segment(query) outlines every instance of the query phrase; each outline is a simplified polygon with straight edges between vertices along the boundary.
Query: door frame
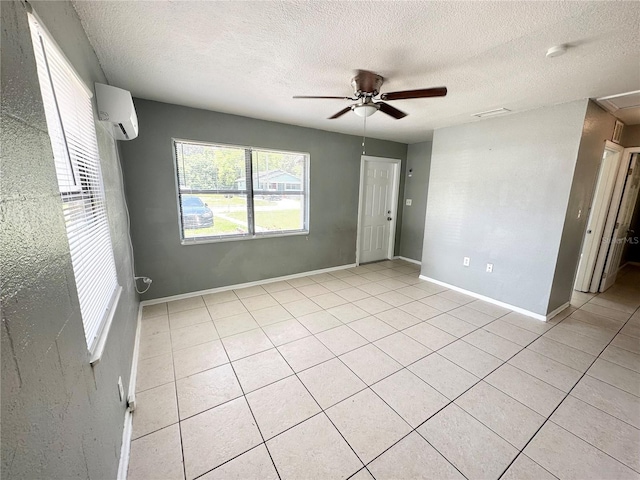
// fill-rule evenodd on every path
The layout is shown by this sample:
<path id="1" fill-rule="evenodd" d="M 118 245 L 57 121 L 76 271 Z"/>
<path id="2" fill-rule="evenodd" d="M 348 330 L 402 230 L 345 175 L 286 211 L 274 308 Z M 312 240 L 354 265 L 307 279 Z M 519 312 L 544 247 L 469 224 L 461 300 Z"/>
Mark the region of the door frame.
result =
<path id="1" fill-rule="evenodd" d="M 390 223 L 387 258 L 391 260 L 394 256 L 395 238 L 397 223 L 397 219 L 400 177 L 402 160 L 382 157 L 377 157 L 366 155 L 361 155 L 360 171 L 359 194 L 356 243 L 356 266 L 360 265 L 360 243 L 361 239 L 362 217 L 364 194 L 363 188 L 364 186 L 364 180 L 365 166 L 366 162 L 384 162 L 393 164 L 392 197 L 392 219 Z"/>
<path id="2" fill-rule="evenodd" d="M 619 232 L 616 227 L 623 204 L 623 200 L 629 201 L 625 194 L 628 193 L 628 188 L 630 188 L 632 179 L 629 172 L 633 155 L 638 155 L 633 169 L 637 172 L 640 167 L 640 147 L 631 147 L 624 150 L 627 169 L 625 176 L 624 188 L 621 193 L 617 208 L 613 217 L 614 226 L 611 231 L 609 245 L 607 251 L 606 263 L 603 267 L 603 272 L 600 276 L 600 282 L 597 286 L 599 292 L 604 292 L 615 283 L 615 279 L 622 266 L 622 257 L 626 246 L 622 246 L 621 256 L 613 272 L 608 272 L 607 268 L 611 266 L 610 262 L 612 256 L 615 252 L 616 242 Z M 637 198 L 635 198 L 629 204 L 631 208 L 631 220 L 633 219 Z M 625 234 L 625 238 L 629 231 L 627 230 Z"/>
<path id="3" fill-rule="evenodd" d="M 586 292 L 590 291 L 599 251 L 601 247 L 604 230 L 607 220 L 613 194 L 615 189 L 619 171 L 623 157 L 624 151 L 624 147 L 607 140 L 604 143 L 602 154 L 592 191 L 580 252 L 580 256 L 574 278 L 573 288 L 579 291 Z M 611 192 L 606 195 L 603 200 L 607 201 L 606 211 L 603 216 L 598 215 L 598 218 L 591 218 L 601 205 L 600 203 L 596 203 L 596 196 L 600 182 L 604 166 L 605 154 L 607 150 L 613 151 L 620 155 L 618 163 L 613 173 L 614 180 L 611 186 Z M 590 227 L 597 230 L 598 238 L 593 237 L 586 237 Z M 585 252 L 586 245 L 589 245 L 589 250 Z M 593 219 L 595 221 L 594 225 L 591 225 Z"/>
<path id="4" fill-rule="evenodd" d="M 611 250 L 616 232 L 615 226 L 620 209 L 624 191 L 626 184 L 628 171 L 630 166 L 633 153 L 640 153 L 640 147 L 632 147 L 623 149 L 622 158 L 610 206 L 605 223 L 600 250 L 599 250 L 590 287 L 590 292 L 595 293 L 599 292 L 603 281 L 606 267 L 606 263 Z"/>

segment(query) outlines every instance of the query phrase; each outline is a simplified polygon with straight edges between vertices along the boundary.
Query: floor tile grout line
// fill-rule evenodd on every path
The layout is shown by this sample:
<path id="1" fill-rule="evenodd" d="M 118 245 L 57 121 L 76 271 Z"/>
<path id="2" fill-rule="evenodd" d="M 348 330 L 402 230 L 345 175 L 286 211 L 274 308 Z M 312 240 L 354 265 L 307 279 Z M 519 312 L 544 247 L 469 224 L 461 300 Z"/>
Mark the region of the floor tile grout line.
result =
<path id="1" fill-rule="evenodd" d="M 588 440 L 579 436 L 570 430 L 559 424 L 550 418 L 549 417 L 549 421 L 559 428 L 565 431 L 574 437 L 590 445 L 594 448 L 618 463 L 624 466 L 637 473 L 640 473 L 640 471 L 635 468 L 628 465 L 624 462 L 605 451 L 596 445 L 595 445 Z"/>
<path id="2" fill-rule="evenodd" d="M 178 429 L 180 437 L 181 454 L 182 460 L 182 465 L 183 475 L 185 479 L 187 478 L 186 471 L 186 465 L 184 453 L 184 445 L 182 431 L 182 426 L 180 420 L 180 407 L 178 398 L 177 379 L 176 380 L 175 365 L 173 352 L 173 348 L 171 351 L 171 364 L 173 372 L 173 380 L 175 396 L 177 418 L 178 420 Z M 173 337 L 169 329 L 170 343 L 173 347 Z"/>
<path id="3" fill-rule="evenodd" d="M 197 480 L 217 469 L 227 464 L 241 456 L 264 445 L 266 449 L 266 442 L 262 442 L 232 457 L 215 467 L 203 473 L 196 476 L 191 480 Z M 278 476 L 280 478 L 278 473 L 276 468 L 276 473 Z"/>
<path id="4" fill-rule="evenodd" d="M 627 349 L 618 345 L 610 345 L 615 347 L 630 353 L 634 353 L 636 355 L 640 355 L 640 353 L 635 352 Z M 628 335 L 623 334 L 625 333 L 619 333 L 615 336 L 620 335 L 621 335 L 632 338 L 638 338 L 636 337 L 631 337 Z"/>
<path id="5" fill-rule="evenodd" d="M 450 402 L 446 404 L 415 428 L 416 432 L 423 438 L 428 441 L 421 433 L 417 431 L 421 426 L 425 424 L 432 418 L 447 407 L 455 402 L 474 387 L 480 383 L 480 382 L 485 381 L 486 378 L 498 369 L 500 368 L 526 348 L 533 343 L 539 339 L 542 335 L 538 335 L 538 337 L 525 346 L 521 346 L 522 348 L 515 353 L 508 359 L 504 361 L 500 359 L 503 363 L 494 369 L 489 372 L 472 385 L 453 399 L 449 401 Z M 518 457 L 521 452 L 522 454 L 522 450 L 520 450 L 501 435 L 497 432 L 496 432 L 488 426 L 486 425 L 472 414 L 456 404 L 456 405 L 468 414 L 473 418 L 484 426 L 510 445 L 511 445 L 519 451 L 514 458 L 511 463 Z M 540 415 L 544 418 L 548 419 L 549 418 L 544 416 L 546 415 L 542 415 L 529 407 L 518 400 L 512 397 L 508 394 L 500 389 L 496 387 L 492 386 L 494 385 L 488 384 L 499 391 L 520 404 Z M 554 325 L 550 328 L 548 329 L 550 330 L 561 323 L 562 322 L 558 322 L 558 323 Z M 445 458 L 447 457 L 438 451 L 434 446 L 433 448 L 439 453 Z M 425 382 L 433 388 L 435 388 L 429 384 L 429 383 L 425 381 Z M 529 375 L 532 375 L 525 372 L 523 372 Z M 546 420 L 542 423 L 545 424 Z M 531 440 L 532 436 L 527 443 Z M 473 333 L 474 332 L 470 332 L 469 334 Z M 461 367 L 458 365 L 460 368 L 464 368 L 462 367 Z M 478 328 L 482 328 L 484 327 L 480 327 Z M 451 362 L 454 363 L 455 365 L 455 362 Z M 536 378 L 538 377 L 533 377 Z M 538 429 L 536 432 L 537 433 Z M 535 437 L 535 432 L 534 435 Z"/>
<path id="6" fill-rule="evenodd" d="M 561 400 L 546 418 L 545 420 L 519 451 L 515 458 L 510 462 L 499 477 L 499 480 L 506 472 L 519 456 L 519 455 L 523 453 L 526 448 L 541 430 L 544 426 L 550 420 L 553 415 L 571 394 L 571 393 L 586 374 L 586 373 L 596 361 L 602 353 L 611 343 L 615 339 L 615 335 L 601 350 L 600 352 L 585 371 Z M 624 326 L 623 324 L 618 331 L 617 335 Z M 553 328 L 563 322 L 558 322 Z M 588 402 L 584 402 L 589 404 Z M 556 423 L 552 421 L 552 423 Z"/>
<path id="7" fill-rule="evenodd" d="M 543 334 L 538 334 L 538 335 L 536 339 L 529 343 L 533 343 L 533 341 L 536 341 L 540 336 L 542 336 Z M 486 324 L 480 327 L 479 327 L 473 331 L 483 328 L 485 326 L 489 324 Z M 503 362 L 502 364 L 507 363 L 508 362 L 508 360 L 504 361 L 502 359 L 499 359 L 501 362 Z M 391 334 L 390 335 L 392 335 L 398 332 L 401 332 L 402 330 L 398 330 L 396 332 L 394 332 Z M 379 339 L 377 339 L 373 341 L 374 342 L 368 341 L 368 343 L 374 343 L 375 341 L 378 341 Z M 330 359 L 325 361 L 329 361 L 332 360 L 333 358 L 338 358 L 338 356 L 336 356 Z M 480 349 L 481 351 L 483 351 L 484 353 L 487 353 L 487 354 L 492 355 L 489 352 L 484 352 L 484 350 Z M 526 348 L 526 346 L 522 348 L 518 351 L 518 353 L 523 350 L 524 348 Z M 426 322 L 426 320 L 420 320 L 420 323 L 422 323 L 422 322 Z M 493 321 L 495 321 L 495 318 L 492 320 L 492 322 L 489 322 L 489 323 L 492 323 Z M 464 336 L 463 337 L 459 337 L 457 339 L 462 339 Z M 370 386 L 367 386 L 366 388 L 371 388 Z M 392 308 L 398 308 L 398 307 L 394 307 L 393 305 Z M 402 368 L 408 368 L 406 366 Z M 294 372 L 294 373 L 297 376 L 297 373 Z M 318 334 L 311 334 L 314 335 L 314 336 Z M 458 320 L 465 321 L 461 319 Z M 313 368 L 313 366 L 308 368 Z M 353 330 L 355 331 L 354 329 L 350 327 Z M 470 335 L 472 332 L 469 332 Z M 480 312 L 480 313 L 484 313 L 484 312 Z M 554 327 L 558 325 L 554 325 Z M 440 348 L 444 348 L 444 346 Z M 386 354 L 386 352 L 382 352 Z M 425 358 L 425 357 L 421 357 L 421 358 Z M 503 316 L 506 315 L 505 313 Z M 452 403 L 453 401 L 449 402 Z M 456 307 L 456 308 L 459 308 L 459 307 Z M 326 309 L 323 309 L 323 310 L 326 310 Z M 381 321 L 384 321 L 384 320 L 381 320 Z M 435 328 L 438 328 L 434 326 Z M 395 328 L 395 327 L 392 327 L 392 328 Z M 410 327 L 407 327 L 407 328 L 410 328 Z M 318 333 L 321 333 L 321 332 L 318 332 Z M 384 337 L 381 337 L 381 338 L 384 338 Z M 509 340 L 509 339 L 506 339 L 506 340 Z M 380 348 L 376 346 L 377 348 Z M 478 347 L 475 347 L 475 348 L 478 348 Z M 434 350 L 434 351 L 437 351 L 437 350 Z M 324 363 L 324 362 L 321 362 L 321 363 Z M 397 372 L 394 372 L 394 373 L 397 373 Z M 477 312 L 478 310 L 476 310 Z M 443 312 L 444 314 L 445 312 Z M 348 324 L 346 324 L 347 326 Z M 356 333 L 358 333 L 357 331 Z M 502 337 L 503 339 L 504 337 Z M 419 361 L 418 359 L 417 361 Z M 414 361 L 413 363 L 415 363 Z M 303 383 L 303 385 L 305 384 Z M 374 393 L 376 392 L 374 391 Z M 245 394 L 245 396 L 247 395 Z M 458 398 L 457 396 L 456 398 Z M 497 317 L 500 318 L 500 317 Z M 351 322 L 348 322 L 351 323 Z M 453 343 L 453 342 L 450 342 Z M 496 367 L 499 368 L 499 367 Z M 402 369 L 399 369 L 402 370 Z M 330 407 L 327 407 L 330 408 Z M 432 318 L 434 318 L 432 317 Z M 365 339 L 366 340 L 366 338 Z M 514 355 L 514 356 L 516 356 Z M 489 374 L 491 373 L 491 372 Z M 483 378 L 485 378 L 483 377 Z M 425 383 L 427 383 L 425 382 Z M 476 383 L 476 384 L 478 384 Z M 307 387 L 305 386 L 305 387 Z M 372 390 L 373 391 L 373 389 Z M 361 391 L 363 391 L 361 390 Z M 311 393 L 309 392 L 309 393 Z M 383 401 L 385 401 L 383 400 Z M 387 403 L 385 402 L 385 403 Z M 322 408 L 320 407 L 322 409 Z M 396 411 L 394 410 L 394 411 Z M 349 443 L 347 442 L 347 443 Z"/>
<path id="8" fill-rule="evenodd" d="M 280 474 L 276 466 L 272 456 L 266 444 L 266 441 L 251 407 L 244 389 L 235 369 L 231 361 L 225 346 L 221 339 L 221 343 L 226 355 L 229 360 L 229 365 L 230 365 L 242 393 L 242 397 L 244 400 L 255 423 L 256 427 L 273 465 L 277 475 L 280 480 L 281 480 Z M 219 338 L 219 333 L 214 322 L 214 327 Z M 214 467 L 213 470 L 218 467 Z M 186 479 L 186 473 L 185 476 Z"/>
<path id="9" fill-rule="evenodd" d="M 339 357 L 335 357 L 339 360 L 358 378 L 368 387 L 336 403 L 334 406 L 355 395 L 367 389 L 371 390 L 374 395 L 375 395 L 386 405 L 403 421 L 410 427 L 410 431 L 380 453 L 367 463 L 365 463 L 365 466 L 371 475 L 371 473 L 367 467 L 372 463 L 378 458 L 400 442 L 414 431 L 420 435 L 417 431 L 417 428 L 425 422 L 422 422 L 418 427 L 414 427 L 401 415 L 390 405 L 389 405 L 387 401 L 378 394 L 372 387 L 374 385 L 381 382 L 387 378 L 405 369 L 414 375 L 408 368 L 409 367 L 404 367 L 394 372 L 389 375 L 384 377 L 371 385 L 368 385 L 366 381 L 365 381 L 355 372 L 346 364 Z M 450 462 L 448 458 L 444 455 L 432 445 L 433 448 L 449 463 L 457 470 L 459 471 L 457 467 Z M 439 391 L 422 379 L 416 375 L 417 378 L 422 381 L 428 385 L 436 391 L 440 393 Z M 433 417 L 437 412 L 432 415 L 429 418 Z M 449 403 L 446 406 L 441 408 L 445 408 Z M 426 358 L 425 356 L 421 358 Z M 444 397 L 448 400 L 446 396 Z M 326 415 L 330 418 L 328 414 Z M 424 421 L 426 422 L 428 420 L 428 419 Z M 439 411 L 443 409 L 437 410 Z M 425 437 L 420 436 L 423 438 Z M 431 354 L 427 355 L 428 356 Z"/>
<path id="10" fill-rule="evenodd" d="M 279 350 L 277 346 L 275 348 L 287 364 L 292 371 L 294 372 L 293 375 L 295 375 L 298 380 L 303 386 L 317 405 L 320 410 L 321 411 L 296 424 L 275 435 L 268 440 L 270 440 L 290 429 L 308 420 L 314 416 L 321 413 L 324 413 L 326 417 L 327 417 L 334 427 L 342 437 L 349 447 L 364 466 L 364 463 L 357 454 L 353 448 L 349 443 L 344 437 L 338 428 L 333 423 L 333 422 L 326 413 L 325 411 L 312 394 L 304 383 L 299 377 L 297 373 L 291 366 L 287 360 L 282 354 Z M 249 408 L 255 421 L 264 443 L 267 450 L 278 475 L 280 477 L 277 467 L 274 462 L 270 452 L 263 435 L 260 429 L 256 418 L 255 417 L 248 401 L 246 398 L 247 393 L 244 393 L 244 390 L 241 385 L 240 386 L 243 392 L 245 400 L 249 406 Z M 233 370 L 235 375 L 238 382 L 240 385 L 240 381 L 236 373 L 234 368 Z M 262 327 L 263 326 L 259 326 L 259 327 L 263 332 L 266 336 L 266 333 Z M 286 377 L 284 378 L 288 378 L 292 376 L 290 375 Z M 333 359 L 328 359 L 327 361 L 334 359 L 332 358 Z M 334 358 L 338 358 L 336 355 Z M 281 379 L 277 381 L 284 380 L 282 379 Z M 226 347 L 225 349 L 225 354 L 226 352 Z M 256 389 L 255 391 L 256 391 L 260 389 Z M 315 337 L 315 335 L 311 334 L 312 335 Z M 223 343 L 223 347 L 224 349 L 224 345 Z M 320 341 L 319 339 L 316 340 Z M 263 387 L 260 388 L 264 388 L 264 385 Z M 217 468 L 216 466 L 214 469 Z M 214 325 L 215 327 L 215 322 Z M 303 337 L 306 338 L 308 337 Z M 311 368 L 313 367 L 308 367 Z M 232 367 L 233 368 L 233 364 Z"/>
<path id="11" fill-rule="evenodd" d="M 316 404 L 320 410 L 318 413 L 311 416 L 275 435 L 268 440 L 270 440 L 295 427 L 305 422 L 316 415 L 320 414 L 324 414 L 329 421 L 338 432 L 345 442 L 353 452 L 356 457 L 364 466 L 365 464 L 348 441 L 346 439 L 342 433 L 335 425 L 329 416 L 319 403 L 317 399 L 313 395 L 306 385 L 298 375 L 298 373 L 291 366 L 286 358 L 276 347 L 277 351 L 287 364 L 297 379 L 300 384 L 304 387 L 307 392 Z M 332 360 L 334 358 L 327 360 L 326 361 Z M 267 448 L 268 451 L 268 445 Z"/>
<path id="12" fill-rule="evenodd" d="M 634 370 L 611 359 L 607 359 L 603 358 L 602 359 L 608 362 L 627 369 L 638 374 L 640 374 L 640 371 L 636 370 Z M 640 355 L 633 352 L 629 352 L 630 353 L 634 353 L 636 355 Z M 610 345 L 614 347 L 616 346 L 614 345 Z M 625 352 L 628 352 L 628 351 L 625 350 Z"/>
<path id="13" fill-rule="evenodd" d="M 618 386 L 611 383 L 586 372 L 585 371 L 585 375 L 590 377 L 610 386 L 622 391 L 639 399 L 640 401 L 640 395 L 637 394 L 623 389 Z M 632 370 L 628 369 L 626 369 L 633 373 L 637 373 Z M 601 358 L 597 357 L 596 361 Z M 620 366 L 620 368 L 626 368 L 621 366 Z M 613 362 L 608 362 L 611 363 Z"/>

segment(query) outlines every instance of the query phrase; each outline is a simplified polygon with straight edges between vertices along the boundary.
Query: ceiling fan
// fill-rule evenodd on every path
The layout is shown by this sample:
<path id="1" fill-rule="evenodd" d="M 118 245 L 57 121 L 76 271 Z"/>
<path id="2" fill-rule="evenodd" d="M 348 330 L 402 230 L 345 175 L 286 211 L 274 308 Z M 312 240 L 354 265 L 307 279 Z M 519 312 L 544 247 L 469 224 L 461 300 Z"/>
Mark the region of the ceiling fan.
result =
<path id="1" fill-rule="evenodd" d="M 384 102 L 385 101 L 421 98 L 446 96 L 447 92 L 447 87 L 440 87 L 392 92 L 384 93 L 380 94 L 380 88 L 384 82 L 384 78 L 376 73 L 364 70 L 358 70 L 351 81 L 354 92 L 353 97 L 330 96 L 294 96 L 295 99 L 340 99 L 354 101 L 358 102 L 343 109 L 332 116 L 328 119 L 335 119 L 340 117 L 346 113 L 352 111 L 362 117 L 367 117 L 379 110 L 397 119 L 401 119 L 408 114 Z"/>

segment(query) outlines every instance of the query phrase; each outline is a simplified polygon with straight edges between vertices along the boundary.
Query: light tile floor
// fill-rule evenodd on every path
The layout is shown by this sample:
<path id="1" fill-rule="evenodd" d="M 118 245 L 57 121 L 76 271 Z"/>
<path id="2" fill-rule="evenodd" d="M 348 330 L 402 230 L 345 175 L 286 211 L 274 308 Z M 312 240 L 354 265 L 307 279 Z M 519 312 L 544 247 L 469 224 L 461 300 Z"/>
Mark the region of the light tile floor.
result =
<path id="1" fill-rule="evenodd" d="M 541 322 L 418 279 L 418 267 L 401 261 L 388 261 L 335 272 L 144 307 L 129 472 L 129 479 L 371 479 L 448 478 L 513 479 L 640 479 L 640 268 L 626 268 L 612 289 L 598 296 L 576 292 L 570 307 L 547 323 Z"/>

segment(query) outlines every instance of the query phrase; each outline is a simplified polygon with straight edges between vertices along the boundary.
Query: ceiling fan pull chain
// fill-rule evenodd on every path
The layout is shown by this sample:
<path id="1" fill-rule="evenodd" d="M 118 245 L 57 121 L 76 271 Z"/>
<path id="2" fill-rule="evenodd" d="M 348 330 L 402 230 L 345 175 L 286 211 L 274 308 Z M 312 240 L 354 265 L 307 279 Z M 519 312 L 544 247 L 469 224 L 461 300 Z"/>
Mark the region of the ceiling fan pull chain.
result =
<path id="1" fill-rule="evenodd" d="M 364 116 L 364 125 L 363 132 L 362 149 L 363 149 L 362 154 L 365 155 L 365 148 L 366 130 L 366 126 L 367 118 L 368 117 Z"/>

